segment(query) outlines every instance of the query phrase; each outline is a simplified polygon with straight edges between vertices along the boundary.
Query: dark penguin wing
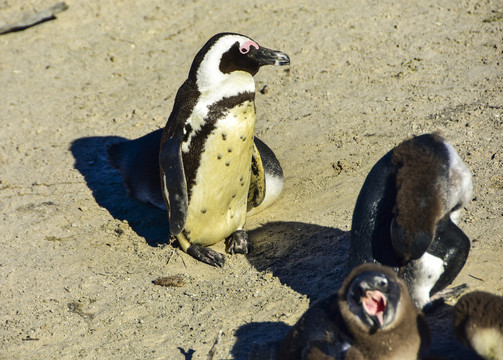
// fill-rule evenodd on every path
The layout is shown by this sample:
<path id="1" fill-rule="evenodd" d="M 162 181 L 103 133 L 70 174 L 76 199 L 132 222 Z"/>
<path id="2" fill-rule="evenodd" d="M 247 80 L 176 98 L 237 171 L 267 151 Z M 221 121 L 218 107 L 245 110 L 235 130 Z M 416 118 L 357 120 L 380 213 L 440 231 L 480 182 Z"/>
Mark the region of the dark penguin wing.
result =
<path id="1" fill-rule="evenodd" d="M 437 226 L 435 238 L 427 252 L 434 256 L 443 259 L 445 268 L 443 273 L 435 284 L 430 293 L 432 295 L 450 285 L 462 269 L 467 259 L 470 247 L 470 240 L 459 227 L 457 227 L 449 218 L 447 221 L 441 220 Z"/>
<path id="2" fill-rule="evenodd" d="M 283 179 L 284 177 L 283 171 L 280 164 L 273 151 L 261 140 L 255 136 L 254 139 L 254 143 L 260 155 L 263 165 L 265 173 L 278 178 Z"/>
<path id="3" fill-rule="evenodd" d="M 261 156 L 255 142 L 254 144 L 252 154 L 251 171 L 250 186 L 248 196 L 247 211 L 249 211 L 253 208 L 259 206 L 263 201 L 265 197 L 266 188 L 265 179 L 265 174 L 264 167 L 262 161 Z"/>
<path id="4" fill-rule="evenodd" d="M 254 137 L 254 145 L 258 151 L 264 172 L 265 192 L 263 201 L 259 204 L 248 201 L 248 215 L 253 215 L 265 209 L 275 202 L 280 195 L 282 191 L 284 183 L 284 174 L 279 161 L 272 150 L 262 141 L 256 137 Z M 254 186 L 253 173 L 250 186 Z M 252 159 L 252 163 L 258 159 L 254 156 Z"/>
<path id="5" fill-rule="evenodd" d="M 183 163 L 181 146 L 183 141 L 179 135 L 175 135 L 166 141 L 161 145 L 159 157 L 159 162 L 161 169 L 161 187 L 168 204 L 169 221 L 170 225 L 170 230 L 173 235 L 179 234 L 184 228 L 187 215 L 188 201 L 187 185 Z"/>
<path id="6" fill-rule="evenodd" d="M 109 162 L 112 166 L 120 171 L 125 185 L 130 196 L 142 202 L 149 203 L 162 209 L 166 209 L 161 189 L 159 169 L 159 148 L 162 132 L 162 128 L 137 139 L 131 140 L 125 140 L 122 142 L 113 144 L 107 149 Z"/>
<path id="7" fill-rule="evenodd" d="M 390 225 L 393 218 L 393 209 L 395 205 L 396 191 L 394 168 L 391 161 L 392 157 L 392 151 L 390 151 L 379 160 L 371 170 L 366 178 L 358 196 L 353 213 L 352 222 L 349 261 L 351 269 L 361 264 L 368 262 L 377 262 L 389 266 L 396 267 L 402 265 L 402 260 L 393 253 L 390 237 Z"/>

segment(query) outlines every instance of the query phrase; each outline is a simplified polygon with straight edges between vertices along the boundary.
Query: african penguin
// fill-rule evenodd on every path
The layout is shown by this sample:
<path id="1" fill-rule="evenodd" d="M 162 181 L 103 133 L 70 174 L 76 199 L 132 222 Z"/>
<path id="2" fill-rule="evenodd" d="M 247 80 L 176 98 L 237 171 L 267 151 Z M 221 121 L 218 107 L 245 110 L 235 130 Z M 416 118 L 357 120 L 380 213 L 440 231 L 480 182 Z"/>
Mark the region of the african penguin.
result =
<path id="1" fill-rule="evenodd" d="M 423 316 L 413 304 L 405 284 L 392 269 L 378 264 L 363 264 L 352 270 L 338 291 L 315 302 L 289 331 L 277 347 L 276 360 L 317 359 L 401 359 L 417 359 L 419 354 L 428 351 L 430 344 L 430 335 L 428 326 Z"/>
<path id="2" fill-rule="evenodd" d="M 263 202 L 265 194 L 265 177 L 262 159 L 254 141 L 255 119 L 255 83 L 253 77 L 262 65 L 286 65 L 291 62 L 286 54 L 259 46 L 256 42 L 245 36 L 232 33 L 221 33 L 212 37 L 195 56 L 187 79 L 178 90 L 172 111 L 161 137 L 159 157 L 161 188 L 168 211 L 171 234 L 177 238 L 181 248 L 196 259 L 215 266 L 224 266 L 225 256 L 206 247 L 225 239 L 227 253 L 248 253 L 250 244 L 244 229 L 247 211 Z"/>
<path id="3" fill-rule="evenodd" d="M 489 293 L 480 291 L 476 291 L 464 295 L 457 302 L 453 309 L 453 326 L 455 335 L 458 340 L 486 360 L 503 360 L 503 297 Z"/>
<path id="4" fill-rule="evenodd" d="M 423 135 L 404 141 L 381 158 L 373 167 L 367 177 L 360 192 L 354 209 L 352 222 L 349 261 L 351 267 L 367 262 L 374 262 L 393 267 L 405 281 L 415 304 L 420 308 L 430 304 L 430 296 L 447 287 L 454 279 L 465 264 L 470 246 L 470 240 L 456 225 L 462 208 L 470 201 L 472 193 L 471 174 L 451 144 L 438 134 L 434 133 Z"/>
<path id="5" fill-rule="evenodd" d="M 132 141 L 124 139 L 109 146 L 107 150 L 109 163 L 120 172 L 129 196 L 139 201 L 153 205 L 163 210 L 167 210 L 161 189 L 160 174 L 158 156 L 161 137 L 164 129 L 159 129 Z M 247 214 L 248 216 L 261 211 L 273 203 L 280 196 L 284 183 L 284 175 L 280 163 L 272 150 L 262 141 L 254 136 L 254 143 L 260 155 L 265 175 L 265 186 L 266 190 L 264 199 L 260 205 L 252 208 Z"/>

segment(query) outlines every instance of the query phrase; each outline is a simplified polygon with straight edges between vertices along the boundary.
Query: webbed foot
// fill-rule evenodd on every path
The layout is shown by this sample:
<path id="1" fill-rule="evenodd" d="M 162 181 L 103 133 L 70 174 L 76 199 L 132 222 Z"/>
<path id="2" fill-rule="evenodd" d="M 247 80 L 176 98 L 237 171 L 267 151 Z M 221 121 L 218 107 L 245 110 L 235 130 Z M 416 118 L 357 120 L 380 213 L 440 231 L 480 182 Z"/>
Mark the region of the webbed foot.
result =
<path id="1" fill-rule="evenodd" d="M 187 249 L 187 253 L 196 259 L 205 263 L 213 266 L 222 267 L 225 263 L 225 255 L 222 254 L 211 249 L 198 244 L 191 244 Z"/>
<path id="2" fill-rule="evenodd" d="M 434 312 L 443 305 L 444 305 L 449 298 L 458 298 L 467 290 L 468 286 L 466 283 L 451 288 L 447 288 L 439 291 L 430 297 L 430 303 L 426 304 L 422 309 L 425 314 Z"/>
<path id="3" fill-rule="evenodd" d="M 230 254 L 240 253 L 242 254 L 246 254 L 250 253 L 252 249 L 252 245 L 248 238 L 248 234 L 243 230 L 236 230 L 232 235 L 227 238 L 225 242 L 226 246 L 226 252 Z"/>

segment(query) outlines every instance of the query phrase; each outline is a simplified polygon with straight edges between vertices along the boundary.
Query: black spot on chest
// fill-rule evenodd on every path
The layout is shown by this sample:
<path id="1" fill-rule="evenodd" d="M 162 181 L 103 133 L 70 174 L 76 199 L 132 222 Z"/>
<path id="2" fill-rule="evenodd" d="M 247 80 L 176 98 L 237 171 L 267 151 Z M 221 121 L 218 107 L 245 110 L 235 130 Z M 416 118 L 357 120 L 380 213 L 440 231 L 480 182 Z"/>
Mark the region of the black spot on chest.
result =
<path id="1" fill-rule="evenodd" d="M 188 152 L 183 154 L 184 167 L 187 183 L 188 195 L 190 200 L 198 168 L 200 167 L 201 155 L 204 151 L 206 142 L 210 134 L 214 133 L 216 124 L 219 119 L 227 115 L 228 112 L 235 107 L 248 101 L 253 105 L 255 94 L 251 92 L 244 92 L 237 95 L 223 98 L 209 107 L 208 115 L 206 117 L 202 126 L 192 138 L 190 144 Z M 226 140 L 228 135 L 222 132 L 222 140 Z M 229 148 L 222 146 L 222 153 L 227 149 Z M 218 159 L 222 159 L 220 153 Z"/>

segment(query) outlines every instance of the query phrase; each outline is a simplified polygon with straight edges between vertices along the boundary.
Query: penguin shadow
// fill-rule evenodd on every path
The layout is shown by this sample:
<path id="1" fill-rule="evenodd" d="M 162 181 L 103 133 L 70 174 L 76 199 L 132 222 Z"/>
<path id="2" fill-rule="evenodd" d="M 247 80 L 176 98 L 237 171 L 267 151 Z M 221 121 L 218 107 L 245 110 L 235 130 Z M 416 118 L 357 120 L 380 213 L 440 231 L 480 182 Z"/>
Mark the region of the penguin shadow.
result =
<path id="1" fill-rule="evenodd" d="M 270 222 L 248 232 L 248 236 L 253 245 L 253 252 L 248 256 L 248 260 L 258 271 L 269 271 L 283 283 L 299 293 L 307 296 L 311 303 L 337 290 L 340 286 L 347 272 L 347 255 L 349 248 L 349 233 L 336 228 L 298 222 Z M 284 337 L 290 326 L 282 322 L 257 322 L 243 325 L 236 331 L 235 335 L 237 340 L 232 350 L 232 354 L 235 359 L 245 359 L 252 358 L 263 359 L 274 358 L 275 343 Z M 254 355 L 249 355 L 251 351 Z"/>
<path id="2" fill-rule="evenodd" d="M 286 324 L 282 322 L 259 322 L 255 323 L 249 323 L 238 328 L 234 335 L 237 339 L 237 341 L 231 352 L 234 360 L 276 360 L 275 353 L 278 343 L 286 334 L 290 327 Z"/>
<path id="3" fill-rule="evenodd" d="M 83 175 L 86 182 L 98 204 L 107 209 L 112 216 L 121 221 L 126 220 L 134 231 L 140 236 L 144 238 L 149 245 L 154 247 L 160 244 L 169 242 L 169 226 L 166 213 L 156 207 L 136 201 L 128 196 L 119 171 L 115 169 L 109 164 L 107 156 L 107 149 L 111 144 L 127 140 L 117 136 L 102 136 L 100 137 L 83 137 L 73 141 L 70 148 L 75 160 L 75 168 Z"/>
<path id="4" fill-rule="evenodd" d="M 336 228 L 298 222 L 270 222 L 248 232 L 249 238 L 253 245 L 253 252 L 248 256 L 248 260 L 258 271 L 267 271 L 278 277 L 281 282 L 296 291 L 307 296 L 312 302 L 338 289 L 347 273 L 347 255 L 349 247 L 349 233 Z"/>

